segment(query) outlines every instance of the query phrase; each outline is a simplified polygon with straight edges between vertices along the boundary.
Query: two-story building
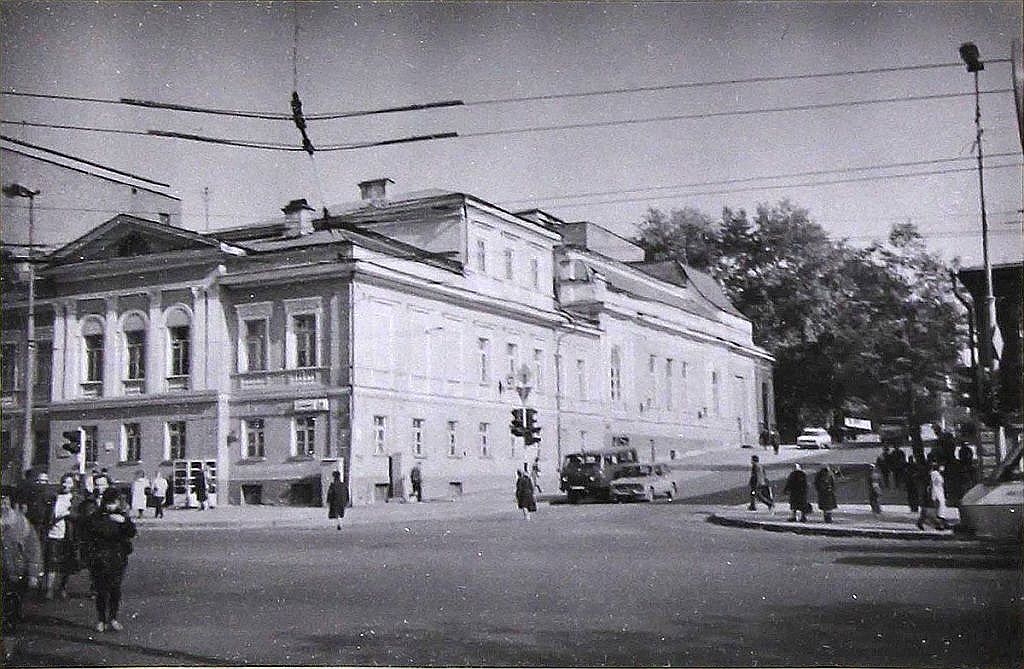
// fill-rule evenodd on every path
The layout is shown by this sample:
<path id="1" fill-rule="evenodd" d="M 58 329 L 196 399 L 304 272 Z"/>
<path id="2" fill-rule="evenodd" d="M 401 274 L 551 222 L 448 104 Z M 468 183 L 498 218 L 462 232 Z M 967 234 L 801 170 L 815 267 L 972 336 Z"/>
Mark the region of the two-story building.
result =
<path id="1" fill-rule="evenodd" d="M 77 464 L 61 447 L 63 432 L 80 431 L 86 467 L 103 466 L 120 480 L 160 468 L 172 474 L 176 503 L 185 502 L 193 472 L 206 465 L 222 502 L 318 504 L 331 471 L 341 471 L 356 504 L 402 495 L 411 465 L 420 462 L 428 498 L 508 488 L 514 470 L 540 456 L 543 471 L 553 475 L 563 453 L 629 441 L 646 458 L 672 460 L 689 452 L 755 443 L 760 428 L 773 425 L 771 357 L 752 343 L 750 322 L 737 313 L 711 278 L 677 263 L 645 263 L 641 249 L 590 223 L 567 223 L 539 211 L 513 213 L 461 192 L 426 191 L 390 196 L 385 179 L 361 183 L 362 199 L 317 214 L 301 200 L 290 202 L 279 219 L 201 234 L 135 216 L 119 215 L 50 255 L 39 271 L 37 312 L 39 351 L 48 350 L 49 368 L 38 370 L 50 393 L 35 406 L 36 425 L 47 428 L 33 461 L 58 473 Z M 541 428 L 541 445 L 528 448 L 508 430 L 513 407 L 535 408 Z M 26 307 L 5 281 L 3 339 L 17 339 Z M 20 449 L 17 425 L 3 413 L 4 441 Z M 17 409 L 20 395 L 4 384 L 3 404 Z"/>

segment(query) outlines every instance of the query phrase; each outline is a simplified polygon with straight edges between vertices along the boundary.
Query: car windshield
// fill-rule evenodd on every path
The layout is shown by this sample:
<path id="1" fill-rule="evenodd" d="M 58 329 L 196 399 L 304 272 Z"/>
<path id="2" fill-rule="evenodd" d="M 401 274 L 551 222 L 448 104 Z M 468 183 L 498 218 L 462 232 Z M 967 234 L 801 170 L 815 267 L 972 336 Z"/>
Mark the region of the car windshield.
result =
<path id="1" fill-rule="evenodd" d="M 822 428 L 805 428 L 801 436 L 823 436 L 827 435 L 827 431 Z"/>
<path id="2" fill-rule="evenodd" d="M 647 465 L 632 465 L 618 469 L 617 478 L 636 477 L 646 477 L 652 475 L 652 468 Z"/>
<path id="3" fill-rule="evenodd" d="M 598 466 L 601 460 L 600 455 L 592 454 L 574 454 L 566 457 L 565 462 L 566 468 L 583 468 L 589 466 L 592 468 Z"/>

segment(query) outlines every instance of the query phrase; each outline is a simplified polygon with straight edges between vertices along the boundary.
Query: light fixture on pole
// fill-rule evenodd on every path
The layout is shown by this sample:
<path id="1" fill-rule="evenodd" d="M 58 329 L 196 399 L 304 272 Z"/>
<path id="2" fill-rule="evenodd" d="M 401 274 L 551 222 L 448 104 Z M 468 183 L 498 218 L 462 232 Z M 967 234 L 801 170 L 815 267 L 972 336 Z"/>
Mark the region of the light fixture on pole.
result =
<path id="1" fill-rule="evenodd" d="M 982 130 L 980 107 L 979 72 L 984 70 L 984 64 L 980 57 L 979 48 L 973 43 L 967 42 L 960 45 L 959 52 L 968 73 L 972 73 L 974 77 L 976 142 L 982 233 L 983 267 L 985 294 L 985 311 L 986 317 L 984 327 L 980 332 L 979 349 L 985 352 L 979 356 L 981 362 L 991 371 L 994 367 L 995 356 L 994 347 L 994 331 L 996 323 L 996 312 L 991 263 L 989 253 L 989 236 L 984 187 Z M 1000 460 L 1006 455 L 1000 425 L 996 425 L 996 444 Z M 991 396 L 998 399 L 998 386 L 996 376 L 992 373 L 989 377 L 992 384 Z M 1000 422 L 997 415 L 995 421 Z"/>
<path id="2" fill-rule="evenodd" d="M 28 188 L 20 184 L 15 183 L 2 186 L 4 196 L 14 198 L 27 198 L 29 202 L 29 213 L 27 259 L 27 306 L 26 329 L 26 349 L 24 377 L 24 389 L 22 459 L 21 472 L 31 467 L 34 442 L 32 406 L 34 401 L 33 394 L 35 355 L 35 339 L 34 316 L 35 301 L 33 253 L 34 249 L 34 199 L 41 191 Z"/>

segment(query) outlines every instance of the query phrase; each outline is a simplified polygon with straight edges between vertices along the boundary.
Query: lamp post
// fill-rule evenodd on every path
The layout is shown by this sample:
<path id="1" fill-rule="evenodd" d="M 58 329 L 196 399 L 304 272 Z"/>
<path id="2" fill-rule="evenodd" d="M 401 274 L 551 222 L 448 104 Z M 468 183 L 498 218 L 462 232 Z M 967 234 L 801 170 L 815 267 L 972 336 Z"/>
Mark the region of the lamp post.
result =
<path id="1" fill-rule="evenodd" d="M 34 246 L 34 199 L 41 191 L 34 191 L 20 184 L 14 183 L 3 186 L 3 194 L 8 197 L 28 198 L 29 202 L 29 215 L 27 261 L 27 307 L 26 330 L 26 364 L 24 372 L 24 402 L 22 460 L 21 472 L 31 467 L 34 444 L 33 421 L 33 393 L 35 357 L 35 323 L 34 314 L 35 302 L 33 254 Z"/>
<path id="2" fill-rule="evenodd" d="M 989 253 L 989 238 L 984 186 L 982 137 L 983 133 L 981 123 L 979 81 L 979 73 L 985 68 L 977 46 L 969 41 L 960 45 L 959 52 L 968 72 L 974 75 L 975 118 L 978 174 L 982 232 L 983 267 L 985 294 L 985 308 L 986 320 L 984 329 L 980 333 L 980 348 L 985 354 L 979 356 L 981 362 L 991 370 L 994 366 L 994 330 L 996 322 L 996 312 L 991 263 Z M 996 431 L 996 445 L 1000 461 L 1006 456 L 1000 418 L 996 415 L 995 419 L 998 425 L 993 426 Z M 998 383 L 994 375 L 990 375 L 992 386 L 992 397 L 998 397 Z"/>

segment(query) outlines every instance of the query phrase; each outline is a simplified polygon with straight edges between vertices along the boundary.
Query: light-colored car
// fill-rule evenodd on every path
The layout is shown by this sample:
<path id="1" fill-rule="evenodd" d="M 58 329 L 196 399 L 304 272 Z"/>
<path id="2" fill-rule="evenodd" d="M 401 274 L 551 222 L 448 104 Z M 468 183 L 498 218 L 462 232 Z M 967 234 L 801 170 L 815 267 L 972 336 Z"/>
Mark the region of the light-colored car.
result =
<path id="1" fill-rule="evenodd" d="M 677 484 L 672 476 L 670 467 L 662 464 L 631 464 L 619 469 L 611 483 L 610 497 L 613 502 L 628 501 L 651 501 L 659 497 L 664 497 L 671 501 L 677 493 Z"/>
<path id="2" fill-rule="evenodd" d="M 801 449 L 817 449 L 822 448 L 827 449 L 831 447 L 832 441 L 831 437 L 826 429 L 814 427 L 804 429 L 797 439 L 797 447 Z"/>

